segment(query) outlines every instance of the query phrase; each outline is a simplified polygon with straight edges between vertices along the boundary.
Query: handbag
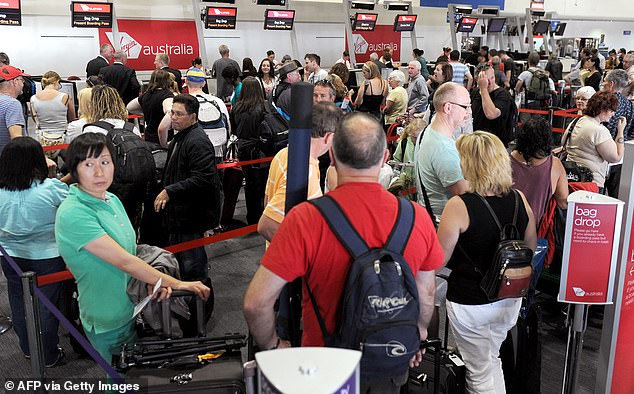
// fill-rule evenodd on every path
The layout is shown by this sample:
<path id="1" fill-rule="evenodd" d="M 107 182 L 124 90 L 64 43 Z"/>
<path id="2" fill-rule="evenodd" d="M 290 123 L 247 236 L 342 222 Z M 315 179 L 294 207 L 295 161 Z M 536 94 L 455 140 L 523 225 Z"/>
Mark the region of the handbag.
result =
<path id="1" fill-rule="evenodd" d="M 527 295 L 530 287 L 533 271 L 532 261 L 533 251 L 519 236 L 516 224 L 518 214 L 520 197 L 518 192 L 513 189 L 515 203 L 513 222 L 502 226 L 497 216 L 485 198 L 477 194 L 492 216 L 500 232 L 500 241 L 496 248 L 492 262 L 486 273 L 482 272 L 459 244 L 461 250 L 474 267 L 475 271 L 483 276 L 480 286 L 486 295 L 489 301 L 496 301 L 508 298 L 520 298 Z"/>
<path id="2" fill-rule="evenodd" d="M 575 182 L 592 182 L 594 177 L 592 171 L 586 167 L 578 164 L 573 161 L 567 159 L 568 154 L 567 150 L 567 146 L 573 131 L 578 121 L 582 117 L 578 117 L 573 120 L 569 127 L 569 130 L 564 139 L 561 152 L 556 155 L 561 160 L 567 175 L 568 181 Z"/>
<path id="3" fill-rule="evenodd" d="M 59 133 L 39 132 L 38 135 L 38 139 L 40 143 L 43 147 L 50 146 L 60 145 L 65 143 L 65 132 L 60 134 Z M 49 159 L 54 160 L 59 156 L 59 150 L 53 150 L 51 151 L 45 151 L 45 154 Z"/>

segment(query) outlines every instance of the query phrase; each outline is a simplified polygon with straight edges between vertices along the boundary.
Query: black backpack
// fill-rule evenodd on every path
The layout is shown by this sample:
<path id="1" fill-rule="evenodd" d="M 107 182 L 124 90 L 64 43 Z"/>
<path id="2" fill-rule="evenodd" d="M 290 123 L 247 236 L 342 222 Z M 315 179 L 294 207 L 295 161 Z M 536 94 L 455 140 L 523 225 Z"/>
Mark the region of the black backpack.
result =
<path id="1" fill-rule="evenodd" d="M 22 77 L 24 82 L 23 85 L 23 89 L 21 93 L 17 98 L 17 100 L 24 104 L 29 103 L 32 96 L 36 95 L 36 85 L 34 81 L 29 77 L 23 75 Z"/>
<path id="2" fill-rule="evenodd" d="M 534 70 L 528 70 L 532 75 L 531 81 L 526 88 L 525 98 L 528 100 L 542 101 L 546 100 L 550 98 L 549 77 L 549 73 L 545 71 L 540 69 Z"/>
<path id="3" fill-rule="evenodd" d="M 280 113 L 275 105 L 269 102 L 265 102 L 264 117 L 260 124 L 260 129 L 258 145 L 259 149 L 267 156 L 273 156 L 282 149 L 288 145 L 289 124 L 285 117 Z"/>
<path id="4" fill-rule="evenodd" d="M 502 141 L 508 146 L 508 142 L 513 141 L 516 137 L 518 122 L 518 108 L 515 101 L 511 97 L 510 104 L 509 113 L 506 120 L 505 125 L 505 140 Z"/>
<path id="5" fill-rule="evenodd" d="M 310 201 L 320 212 L 332 231 L 352 257 L 350 268 L 340 304 L 340 311 L 336 332 L 331 335 L 327 332 L 325 324 L 316 301 L 310 288 L 306 285 L 326 346 L 362 350 L 361 367 L 362 380 L 371 380 L 397 377 L 407 372 L 409 360 L 420 347 L 420 335 L 417 323 L 419 314 L 419 297 L 413 273 L 403 256 L 404 251 L 414 225 L 415 214 L 412 202 L 399 198 L 397 219 L 384 247 L 371 249 L 353 227 L 335 200 L 327 195 Z"/>
<path id="6" fill-rule="evenodd" d="M 132 132 L 135 126 L 127 121 L 122 128 L 117 128 L 109 122 L 103 121 L 97 121 L 97 122 L 86 124 L 83 129 L 89 126 L 96 126 L 108 131 L 107 136 L 112 142 L 115 148 L 113 160 L 115 167 L 114 179 L 109 191 L 115 194 L 122 200 L 128 198 L 130 194 L 138 190 L 146 190 L 141 188 L 146 187 L 151 182 L 155 182 L 156 178 L 156 173 L 155 164 L 152 152 L 144 140 Z"/>

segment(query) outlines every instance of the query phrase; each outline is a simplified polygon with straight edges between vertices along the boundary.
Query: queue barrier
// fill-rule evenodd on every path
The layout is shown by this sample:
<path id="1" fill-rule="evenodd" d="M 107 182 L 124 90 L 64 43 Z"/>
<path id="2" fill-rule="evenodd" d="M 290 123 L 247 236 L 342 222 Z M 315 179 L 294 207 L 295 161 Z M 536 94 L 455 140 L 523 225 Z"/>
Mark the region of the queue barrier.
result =
<path id="1" fill-rule="evenodd" d="M 577 113 L 578 109 L 576 108 L 557 110 L 551 109 L 545 110 L 522 108 L 518 108 L 518 113 L 526 113 L 533 114 L 544 115 L 548 116 L 550 124 L 553 125 L 553 118 L 555 117 L 576 118 L 582 116 Z M 564 133 L 566 130 L 563 128 L 552 127 L 552 132 L 559 133 Z M 521 126 L 521 122 L 517 124 Z"/>

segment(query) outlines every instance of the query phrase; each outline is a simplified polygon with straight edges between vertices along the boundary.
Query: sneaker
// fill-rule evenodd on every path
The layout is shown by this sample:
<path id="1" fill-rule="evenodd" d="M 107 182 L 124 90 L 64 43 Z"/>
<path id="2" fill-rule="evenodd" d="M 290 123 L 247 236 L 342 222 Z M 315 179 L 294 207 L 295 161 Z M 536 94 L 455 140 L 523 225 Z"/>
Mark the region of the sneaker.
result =
<path id="1" fill-rule="evenodd" d="M 57 359 L 53 362 L 44 366 L 47 368 L 51 368 L 55 367 L 60 364 L 61 361 L 65 358 L 65 354 L 64 350 L 60 347 L 58 347 L 58 355 Z"/>

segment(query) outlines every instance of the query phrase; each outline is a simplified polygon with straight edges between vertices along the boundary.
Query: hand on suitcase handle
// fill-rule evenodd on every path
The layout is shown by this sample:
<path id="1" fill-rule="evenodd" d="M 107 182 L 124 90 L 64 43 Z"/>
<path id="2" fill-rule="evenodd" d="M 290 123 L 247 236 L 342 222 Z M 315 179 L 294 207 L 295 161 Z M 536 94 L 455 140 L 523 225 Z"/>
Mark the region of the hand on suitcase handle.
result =
<path id="1" fill-rule="evenodd" d="M 178 291 L 172 291 L 172 296 L 177 296 L 192 295 L 190 294 L 184 294 L 179 291 L 185 291 L 189 293 L 193 293 L 204 300 L 207 300 L 210 294 L 210 288 L 206 286 L 200 281 L 190 282 L 179 281 L 174 289 Z"/>

